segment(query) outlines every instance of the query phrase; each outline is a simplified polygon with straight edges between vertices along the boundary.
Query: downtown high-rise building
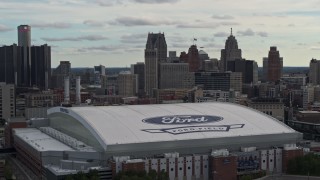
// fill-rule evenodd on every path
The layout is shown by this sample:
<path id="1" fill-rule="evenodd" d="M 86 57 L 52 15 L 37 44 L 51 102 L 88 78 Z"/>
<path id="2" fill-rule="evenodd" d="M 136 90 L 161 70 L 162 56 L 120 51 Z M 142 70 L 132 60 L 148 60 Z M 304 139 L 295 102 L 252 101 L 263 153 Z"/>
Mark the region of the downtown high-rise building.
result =
<path id="1" fill-rule="evenodd" d="M 53 71 L 51 79 L 52 87 L 53 88 L 62 89 L 64 86 L 64 78 L 66 77 L 70 77 L 71 73 L 71 63 L 68 61 L 60 61 L 60 62 L 59 66 L 55 69 Z"/>
<path id="2" fill-rule="evenodd" d="M 28 25 L 21 25 L 17 27 L 18 33 L 18 49 L 21 48 L 17 52 L 17 61 L 16 65 L 17 67 L 17 71 L 15 75 L 17 87 L 37 87 L 40 89 L 45 90 L 50 88 L 51 70 L 51 48 L 47 44 L 39 46 L 31 46 L 31 27 Z"/>
<path id="3" fill-rule="evenodd" d="M 200 70 L 205 71 L 205 61 L 210 59 L 210 58 L 208 54 L 209 53 L 207 53 L 203 50 L 199 50 L 198 54 L 199 53 L 200 66 Z"/>
<path id="4" fill-rule="evenodd" d="M 18 46 L 29 47 L 31 47 L 31 27 L 28 25 L 21 25 L 17 27 L 18 31 Z"/>
<path id="5" fill-rule="evenodd" d="M 181 52 L 180 57 L 180 62 L 188 63 L 189 65 L 189 71 L 192 72 L 196 72 L 200 70 L 201 68 L 201 64 L 200 55 L 196 45 L 194 44 L 193 46 L 192 44 L 188 50 L 188 53 L 185 52 Z"/>
<path id="6" fill-rule="evenodd" d="M 14 44 L 10 46 L 4 46 L 0 47 L 0 82 L 5 82 L 11 84 L 15 84 L 17 88 L 24 87 L 36 87 L 42 90 L 50 89 L 51 63 L 51 48 L 47 44 L 39 46 L 31 46 L 31 27 L 27 25 L 21 25 L 17 27 L 18 31 L 18 45 Z"/>
<path id="7" fill-rule="evenodd" d="M 215 90 L 228 91 L 232 90 L 240 92 L 242 92 L 242 73 L 238 72 L 196 72 L 195 74 L 194 72 L 195 78 L 195 85 L 198 86 L 200 85 L 203 86 L 203 90 Z"/>
<path id="8" fill-rule="evenodd" d="M 98 85 L 99 86 L 100 84 L 101 88 L 105 88 L 106 83 L 104 82 L 106 79 L 106 70 L 105 66 L 101 65 L 97 66 L 94 66 L 94 84 Z"/>
<path id="9" fill-rule="evenodd" d="M 21 79 L 17 77 L 21 77 L 19 73 L 21 72 L 19 67 L 21 67 L 21 63 L 20 58 L 21 53 L 20 53 L 22 49 L 18 46 L 15 44 L 14 44 L 10 46 L 4 46 L 0 47 L 0 82 L 4 82 L 8 84 L 15 84 L 17 85 L 20 80 Z"/>
<path id="10" fill-rule="evenodd" d="M 21 56 L 21 67 L 19 67 L 18 71 L 20 71 L 21 76 L 21 80 L 18 86 L 27 87 L 31 87 L 31 27 L 27 25 L 21 25 L 17 27 L 18 35 L 18 46 L 22 47 Z"/>
<path id="11" fill-rule="evenodd" d="M 167 58 L 167 62 L 170 63 L 179 63 L 180 62 L 180 58 L 176 56 L 178 55 L 177 54 L 176 51 L 169 51 L 169 57 Z"/>
<path id="12" fill-rule="evenodd" d="M 211 58 L 213 59 L 205 60 L 204 60 L 202 68 L 202 71 L 209 72 L 209 71 L 214 72 L 218 72 L 219 70 L 219 60 L 216 58 Z"/>
<path id="13" fill-rule="evenodd" d="M 192 88 L 194 85 L 194 76 L 192 72 L 189 72 L 189 64 L 187 63 L 161 63 L 160 66 L 160 75 L 161 73 L 160 80 L 160 85 L 159 89 L 185 89 Z"/>
<path id="14" fill-rule="evenodd" d="M 191 45 L 188 51 L 188 59 L 187 63 L 189 64 L 189 71 L 192 72 L 196 72 L 200 70 L 201 64 L 198 50 L 196 45 Z"/>
<path id="15" fill-rule="evenodd" d="M 283 63 L 283 59 L 280 55 L 279 51 L 278 51 L 276 46 L 271 46 L 268 55 L 267 59 L 265 56 L 263 59 L 263 76 L 265 81 L 270 82 L 274 82 L 279 81 L 282 75 Z"/>
<path id="16" fill-rule="evenodd" d="M 256 62 L 252 60 L 238 59 L 236 60 L 230 61 L 229 60 L 227 64 L 227 68 L 229 71 L 236 72 L 241 72 L 242 74 L 242 79 L 244 84 L 256 84 L 258 81 L 258 66 Z"/>
<path id="17" fill-rule="evenodd" d="M 51 86 L 51 47 L 46 44 L 39 46 L 32 46 L 31 49 L 31 85 L 39 88 L 43 90 L 48 90 Z"/>
<path id="18" fill-rule="evenodd" d="M 148 96 L 152 96 L 153 89 L 158 89 L 159 87 L 159 75 L 160 77 L 159 68 L 159 64 L 165 62 L 166 62 L 167 56 L 167 46 L 164 34 L 162 33 L 152 34 L 154 33 L 149 33 L 146 45 L 145 54 L 145 89 L 146 93 Z"/>
<path id="19" fill-rule="evenodd" d="M 15 88 L 14 84 L 7 84 L 3 82 L 0 82 L 0 119 L 7 119 L 11 117 L 15 117 Z"/>
<path id="20" fill-rule="evenodd" d="M 313 59 L 310 61 L 309 70 L 309 83 L 313 84 L 314 85 L 319 85 L 320 83 L 320 60 Z"/>
<path id="21" fill-rule="evenodd" d="M 137 90 L 138 75 L 134 74 L 131 74 L 131 72 L 127 71 L 123 72 L 120 72 L 117 79 L 118 82 L 117 82 L 119 90 L 118 94 L 123 97 L 129 97 L 136 96 Z"/>
<path id="22" fill-rule="evenodd" d="M 145 95 L 145 64 L 143 62 L 139 62 L 135 64 L 132 64 L 131 67 L 131 72 L 132 74 L 136 74 L 138 79 L 138 87 L 137 92 L 139 97 L 141 97 Z"/>
<path id="23" fill-rule="evenodd" d="M 220 68 L 220 72 L 223 72 L 228 71 L 227 66 L 227 62 L 229 61 L 233 61 L 237 59 L 242 59 L 242 54 L 241 49 L 238 48 L 238 43 L 235 37 L 232 33 L 232 29 L 231 28 L 231 33 L 229 37 L 227 39 L 225 45 L 225 49 L 222 49 L 221 51 Z"/>

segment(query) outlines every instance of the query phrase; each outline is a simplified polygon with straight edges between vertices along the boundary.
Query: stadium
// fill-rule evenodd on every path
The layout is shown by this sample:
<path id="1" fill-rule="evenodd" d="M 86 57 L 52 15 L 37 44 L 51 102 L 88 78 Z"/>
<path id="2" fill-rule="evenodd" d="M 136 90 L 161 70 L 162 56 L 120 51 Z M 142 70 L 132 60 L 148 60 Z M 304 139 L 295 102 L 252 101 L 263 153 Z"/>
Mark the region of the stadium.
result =
<path id="1" fill-rule="evenodd" d="M 209 103 L 193 103 L 117 106 L 96 106 L 74 107 L 67 108 L 63 107 L 56 107 L 48 110 L 48 119 L 30 119 L 29 128 L 13 129 L 15 147 L 18 158 L 23 162 L 30 165 L 30 169 L 39 177 L 48 177 L 58 179 L 67 174 L 97 168 L 101 170 L 101 179 L 112 179 L 118 172 L 131 170 L 140 171 L 165 171 L 171 179 L 213 179 L 217 178 L 230 179 L 236 179 L 240 175 L 253 171 L 259 171 L 284 172 L 287 160 L 304 152 L 295 145 L 302 140 L 302 135 L 276 119 L 260 112 L 241 105 L 217 102 Z"/>

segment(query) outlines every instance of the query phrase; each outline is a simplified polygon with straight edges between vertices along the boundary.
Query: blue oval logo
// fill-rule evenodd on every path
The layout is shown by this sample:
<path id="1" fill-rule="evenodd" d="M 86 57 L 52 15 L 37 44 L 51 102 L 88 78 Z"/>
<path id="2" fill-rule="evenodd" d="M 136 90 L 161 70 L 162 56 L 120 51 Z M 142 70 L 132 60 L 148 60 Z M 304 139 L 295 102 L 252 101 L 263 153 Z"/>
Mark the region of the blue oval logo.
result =
<path id="1" fill-rule="evenodd" d="M 195 124 L 200 124 L 217 122 L 223 120 L 223 117 L 216 116 L 200 115 L 173 115 L 171 116 L 166 116 L 156 117 L 144 119 L 142 121 L 146 123 L 164 125 L 175 125 L 180 124 L 178 125 Z"/>

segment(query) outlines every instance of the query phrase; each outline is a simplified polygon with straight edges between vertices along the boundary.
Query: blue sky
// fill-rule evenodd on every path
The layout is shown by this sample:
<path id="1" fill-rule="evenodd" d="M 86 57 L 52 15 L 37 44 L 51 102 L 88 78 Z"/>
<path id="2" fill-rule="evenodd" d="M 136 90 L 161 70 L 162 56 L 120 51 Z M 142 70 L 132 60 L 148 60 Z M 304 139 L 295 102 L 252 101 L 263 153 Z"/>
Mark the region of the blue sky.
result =
<path id="1" fill-rule="evenodd" d="M 188 50 L 193 38 L 198 38 L 196 44 L 208 53 L 211 58 L 220 58 L 220 51 L 224 46 L 225 41 L 232 28 L 243 54 L 243 58 L 254 60 L 262 67 L 262 58 L 267 55 L 270 46 L 277 46 L 284 61 L 284 66 L 308 66 L 311 58 L 320 58 L 320 23 L 319 19 L 320 13 L 320 0 L 248 0 L 244 1 L 224 0 L 89 0 L 0 0 L 0 45 L 10 45 L 17 42 L 17 26 L 23 24 L 32 25 L 32 44 L 39 45 L 46 43 L 52 47 L 52 67 L 56 67 L 60 61 L 71 61 L 72 67 L 90 67 L 101 64 L 107 67 L 122 67 L 144 61 L 144 49 L 148 32 L 164 32 L 168 46 L 168 50 L 180 52 Z"/>

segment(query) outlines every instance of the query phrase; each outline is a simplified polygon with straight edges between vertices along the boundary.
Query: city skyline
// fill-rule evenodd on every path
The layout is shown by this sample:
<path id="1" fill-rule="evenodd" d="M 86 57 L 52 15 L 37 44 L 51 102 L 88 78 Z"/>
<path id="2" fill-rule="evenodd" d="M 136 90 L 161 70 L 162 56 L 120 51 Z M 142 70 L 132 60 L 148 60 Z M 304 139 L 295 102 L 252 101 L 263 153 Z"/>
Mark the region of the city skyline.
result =
<path id="1" fill-rule="evenodd" d="M 14 0 L 8 1 L 0 0 L 1 11 L 0 32 L 0 45 L 11 45 L 18 42 L 17 31 L 17 26 L 27 24 L 31 26 L 31 45 L 38 45 L 47 44 L 52 47 L 52 68 L 57 67 L 60 61 L 70 61 L 73 67 L 92 67 L 97 64 L 101 64 L 107 67 L 122 67 L 144 61 L 144 55 L 145 45 L 149 32 L 164 32 L 168 47 L 168 51 L 177 51 L 178 57 L 181 51 L 187 51 L 193 43 L 193 38 L 197 39 L 196 44 L 209 54 L 210 58 L 220 58 L 220 52 L 224 47 L 225 42 L 229 35 L 231 27 L 241 49 L 243 58 L 256 61 L 262 68 L 262 58 L 268 55 L 270 46 L 277 46 L 283 61 L 284 66 L 308 66 L 312 58 L 320 58 L 316 55 L 320 49 L 320 40 L 316 38 L 320 28 L 317 18 L 320 14 L 317 10 L 320 6 L 319 0 L 312 0 L 305 2 L 295 0 L 265 1 L 258 1 L 250 0 L 243 2 L 234 2 L 230 0 L 223 1 L 219 0 L 213 2 L 209 0 L 204 0 L 199 3 L 189 0 L 97 0 L 93 1 L 85 0 L 47 0 L 43 1 L 35 0 L 30 1 Z"/>

